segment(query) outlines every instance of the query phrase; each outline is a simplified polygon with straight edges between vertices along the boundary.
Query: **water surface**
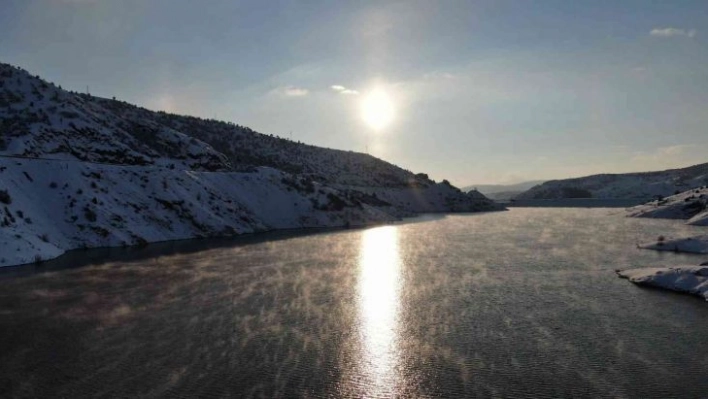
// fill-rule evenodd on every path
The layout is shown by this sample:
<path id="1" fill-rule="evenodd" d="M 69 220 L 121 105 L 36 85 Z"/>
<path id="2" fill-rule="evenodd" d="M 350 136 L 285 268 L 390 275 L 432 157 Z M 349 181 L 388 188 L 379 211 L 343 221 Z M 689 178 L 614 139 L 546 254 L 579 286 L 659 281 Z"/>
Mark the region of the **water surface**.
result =
<path id="1" fill-rule="evenodd" d="M 0 276 L 0 395 L 12 397 L 198 397 L 398 397 L 527 397 L 698 397 L 708 392 L 708 342 L 702 335 L 708 328 L 708 305 L 697 298 L 637 287 L 616 277 L 614 269 L 702 262 L 706 257 L 635 249 L 637 242 L 665 236 L 695 234 L 698 229 L 674 221 L 624 218 L 622 209 L 549 209 L 515 208 L 508 212 L 431 217 L 389 226 L 262 240 L 171 243 L 166 251 L 155 245 L 139 251 L 76 253 L 56 264 L 76 263 L 82 267 L 23 268 Z"/>

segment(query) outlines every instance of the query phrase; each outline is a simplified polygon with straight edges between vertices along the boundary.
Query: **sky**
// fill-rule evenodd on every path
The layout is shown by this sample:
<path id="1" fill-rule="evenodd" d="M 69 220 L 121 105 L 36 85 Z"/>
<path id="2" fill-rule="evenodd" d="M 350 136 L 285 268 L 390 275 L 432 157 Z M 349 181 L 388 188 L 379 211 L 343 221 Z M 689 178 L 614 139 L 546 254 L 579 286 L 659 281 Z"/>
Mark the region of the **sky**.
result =
<path id="1" fill-rule="evenodd" d="M 152 109 L 231 121 L 265 133 L 326 147 L 366 152 L 415 172 L 426 172 L 435 180 L 447 179 L 457 185 L 517 183 L 521 181 L 664 169 L 708 162 L 708 1 L 508 0 L 366 1 L 4 0 L 0 17 L 0 62 L 14 64 L 68 89 L 120 99 Z M 384 106 L 386 115 L 366 115 Z"/>

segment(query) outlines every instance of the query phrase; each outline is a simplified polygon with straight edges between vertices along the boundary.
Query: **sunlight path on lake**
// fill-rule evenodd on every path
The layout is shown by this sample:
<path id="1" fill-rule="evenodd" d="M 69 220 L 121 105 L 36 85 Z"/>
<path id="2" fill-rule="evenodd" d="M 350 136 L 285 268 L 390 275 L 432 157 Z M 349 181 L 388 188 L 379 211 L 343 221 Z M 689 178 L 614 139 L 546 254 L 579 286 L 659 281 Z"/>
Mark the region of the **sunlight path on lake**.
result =
<path id="1" fill-rule="evenodd" d="M 360 333 L 362 345 L 361 358 L 361 372 L 367 383 L 366 389 L 369 397 L 385 396 L 396 391 L 399 381 L 398 368 L 400 360 L 400 350 L 398 346 L 401 273 L 401 258 L 399 244 L 398 227 L 387 226 L 366 230 L 363 235 L 359 264 L 359 280 L 358 289 L 359 303 Z"/>

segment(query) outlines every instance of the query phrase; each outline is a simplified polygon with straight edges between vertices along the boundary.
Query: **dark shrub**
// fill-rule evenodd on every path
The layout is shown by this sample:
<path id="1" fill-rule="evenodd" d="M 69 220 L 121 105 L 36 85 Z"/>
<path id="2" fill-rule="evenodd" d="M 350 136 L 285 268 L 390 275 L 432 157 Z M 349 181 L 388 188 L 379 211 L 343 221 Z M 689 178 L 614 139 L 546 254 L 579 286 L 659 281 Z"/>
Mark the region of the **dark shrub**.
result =
<path id="1" fill-rule="evenodd" d="M 84 215 L 87 220 L 91 222 L 95 222 L 97 220 L 97 216 L 95 212 L 91 209 L 88 207 L 87 206 L 84 210 Z"/>
<path id="2" fill-rule="evenodd" d="M 8 205 L 12 203 L 12 200 L 10 195 L 8 191 L 6 190 L 0 190 L 0 202 Z"/>

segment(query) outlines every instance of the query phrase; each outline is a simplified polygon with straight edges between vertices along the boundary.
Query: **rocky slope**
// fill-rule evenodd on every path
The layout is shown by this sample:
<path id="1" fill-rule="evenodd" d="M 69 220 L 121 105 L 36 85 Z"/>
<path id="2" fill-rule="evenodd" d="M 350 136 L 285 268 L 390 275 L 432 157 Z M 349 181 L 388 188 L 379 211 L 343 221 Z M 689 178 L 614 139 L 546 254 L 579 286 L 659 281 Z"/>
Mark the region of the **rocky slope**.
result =
<path id="1" fill-rule="evenodd" d="M 465 193 L 446 182 L 436 183 L 423 174 L 416 174 L 368 155 L 311 146 L 255 132 L 248 128 L 229 123 L 151 111 L 122 102 L 69 92 L 13 66 L 0 63 L 0 267 L 54 257 L 71 248 L 124 245 L 173 239 L 246 233 L 273 229 L 357 225 L 386 222 L 421 212 L 447 212 L 500 210 L 499 206 L 482 195 Z"/>
<path id="2" fill-rule="evenodd" d="M 534 187 L 515 197 L 517 199 L 550 199 L 575 198 L 626 199 L 636 198 L 649 200 L 658 196 L 664 197 L 693 188 L 708 185 L 708 163 L 685 168 L 654 172 L 618 174 L 603 174 L 571 179 L 549 181 Z"/>

